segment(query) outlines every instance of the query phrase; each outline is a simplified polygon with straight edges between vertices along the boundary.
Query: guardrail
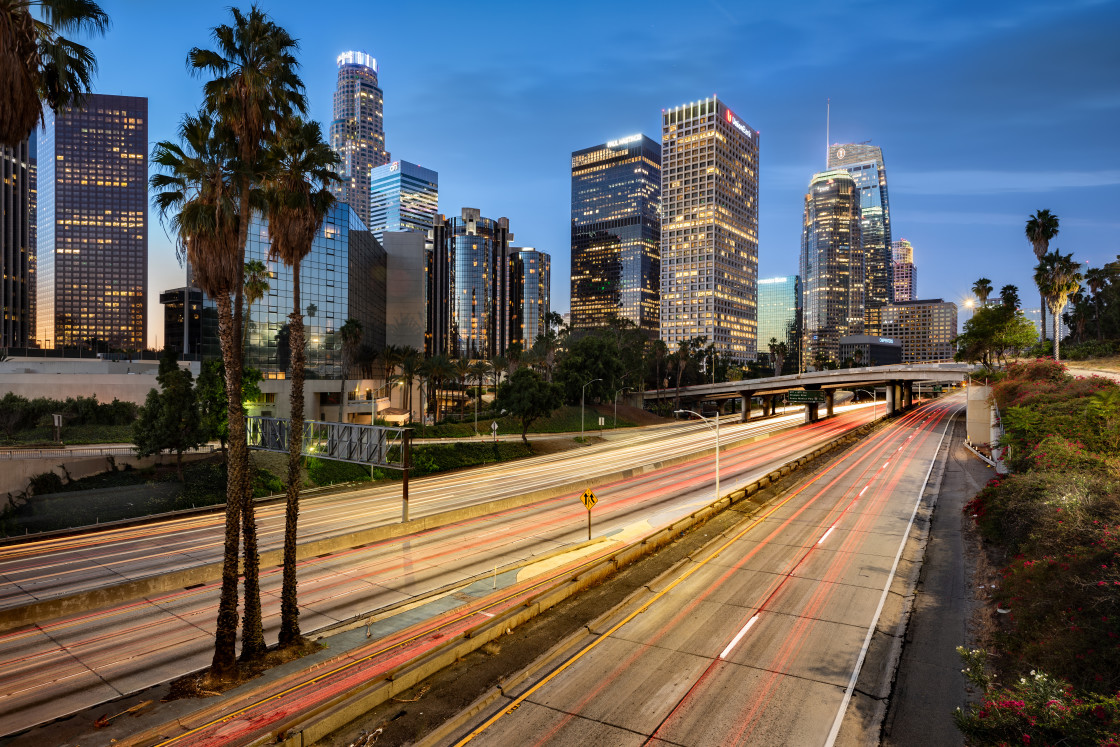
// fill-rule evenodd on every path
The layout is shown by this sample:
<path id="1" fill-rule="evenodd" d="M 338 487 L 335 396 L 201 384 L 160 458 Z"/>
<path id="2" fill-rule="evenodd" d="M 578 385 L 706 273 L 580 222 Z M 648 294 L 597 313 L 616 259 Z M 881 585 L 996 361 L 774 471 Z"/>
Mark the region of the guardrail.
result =
<path id="1" fill-rule="evenodd" d="M 118 447 L 83 447 L 39 449 L 16 449 L 0 450 L 0 461 L 8 461 L 20 459 L 49 459 L 73 457 L 116 456 L 135 456 L 135 448 L 127 446 Z M 212 444 L 201 448 L 185 450 L 184 454 L 214 453 L 216 449 Z"/>

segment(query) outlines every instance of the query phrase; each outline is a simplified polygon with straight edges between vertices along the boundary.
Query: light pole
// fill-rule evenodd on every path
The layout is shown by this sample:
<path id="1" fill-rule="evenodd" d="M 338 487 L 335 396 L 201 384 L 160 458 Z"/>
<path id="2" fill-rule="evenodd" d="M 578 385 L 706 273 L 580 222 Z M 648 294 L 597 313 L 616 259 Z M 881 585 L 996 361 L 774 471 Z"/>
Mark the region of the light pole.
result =
<path id="1" fill-rule="evenodd" d="M 701 419 L 707 424 L 709 420 L 714 420 L 715 424 L 714 428 L 716 445 L 715 452 L 715 496 L 717 502 L 720 498 L 720 467 L 719 458 L 720 454 L 719 433 L 719 414 L 718 409 L 715 416 L 711 418 L 706 417 L 694 411 L 688 410 L 676 410 L 673 414 L 689 413 L 695 415 Z"/>
<path id="2" fill-rule="evenodd" d="M 628 387 L 623 387 L 615 392 L 614 403 L 614 421 L 613 428 L 617 428 L 617 411 L 618 397 L 621 392 L 630 388 Z"/>
<path id="3" fill-rule="evenodd" d="M 856 389 L 856 391 L 867 393 L 872 395 L 874 404 L 873 405 L 873 420 L 875 417 L 875 413 L 877 409 L 877 392 L 867 390 L 863 389 Z"/>
<path id="4" fill-rule="evenodd" d="M 596 378 L 585 383 L 581 391 L 581 443 L 584 439 L 584 402 L 586 387 L 592 383 L 603 380 L 600 378 Z"/>

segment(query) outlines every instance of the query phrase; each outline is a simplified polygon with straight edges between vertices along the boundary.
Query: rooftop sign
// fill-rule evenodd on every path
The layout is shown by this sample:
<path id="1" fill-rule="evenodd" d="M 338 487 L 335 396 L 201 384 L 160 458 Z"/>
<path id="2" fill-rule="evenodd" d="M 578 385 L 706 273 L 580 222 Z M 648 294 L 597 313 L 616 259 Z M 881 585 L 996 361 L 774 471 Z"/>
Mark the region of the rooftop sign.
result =
<path id="1" fill-rule="evenodd" d="M 607 147 L 614 148 L 640 141 L 642 138 L 642 134 L 637 134 L 629 136 L 623 138 L 610 141 L 607 142 Z"/>
<path id="2" fill-rule="evenodd" d="M 726 112 L 726 120 L 733 126 L 749 138 L 753 137 L 749 127 L 748 127 L 732 113 L 729 108 Z"/>

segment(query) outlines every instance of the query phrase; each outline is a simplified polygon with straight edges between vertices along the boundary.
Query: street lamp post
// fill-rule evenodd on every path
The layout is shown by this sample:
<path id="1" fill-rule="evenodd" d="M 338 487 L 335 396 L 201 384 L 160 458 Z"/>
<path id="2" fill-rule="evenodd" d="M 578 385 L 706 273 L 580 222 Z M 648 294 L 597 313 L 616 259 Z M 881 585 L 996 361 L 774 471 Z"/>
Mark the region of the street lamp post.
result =
<path id="1" fill-rule="evenodd" d="M 872 395 L 874 404 L 873 405 L 873 419 L 875 418 L 875 414 L 877 410 L 877 392 L 867 390 L 863 389 L 856 389 L 856 391 L 867 393 Z"/>
<path id="2" fill-rule="evenodd" d="M 621 392 L 630 388 L 628 387 L 623 387 L 615 392 L 614 403 L 614 422 L 613 427 L 617 429 L 617 411 L 618 397 Z"/>
<path id="3" fill-rule="evenodd" d="M 584 439 L 584 404 L 586 387 L 592 383 L 603 380 L 600 377 L 589 381 L 584 384 L 581 390 L 581 443 Z"/>
<path id="4" fill-rule="evenodd" d="M 719 414 L 718 409 L 715 416 L 711 418 L 706 417 L 694 411 L 688 410 L 676 410 L 673 414 L 689 413 L 697 416 L 707 424 L 709 420 L 714 420 L 715 442 L 715 498 L 717 502 L 720 498 L 720 452 L 719 429 Z"/>

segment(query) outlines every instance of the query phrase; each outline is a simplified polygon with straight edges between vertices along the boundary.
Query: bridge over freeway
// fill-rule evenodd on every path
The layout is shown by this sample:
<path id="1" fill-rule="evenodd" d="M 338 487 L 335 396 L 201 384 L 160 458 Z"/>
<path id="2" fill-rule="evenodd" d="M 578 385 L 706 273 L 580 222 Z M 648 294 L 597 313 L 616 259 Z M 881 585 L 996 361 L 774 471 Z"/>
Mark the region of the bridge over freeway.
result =
<path id="1" fill-rule="evenodd" d="M 815 422 L 819 416 L 819 405 L 825 405 L 827 417 L 833 414 L 835 391 L 879 387 L 886 387 L 886 410 L 888 414 L 912 405 L 915 384 L 960 383 L 966 381 L 973 367 L 967 364 L 949 363 L 930 363 L 880 366 L 819 371 L 714 384 L 693 385 L 679 388 L 681 402 L 716 401 L 740 397 L 743 423 L 751 419 L 751 398 L 761 398 L 764 417 L 775 413 L 776 400 L 793 392 L 817 392 L 821 394 L 790 395 L 790 401 L 803 401 L 806 406 L 806 422 Z M 675 399 L 678 391 L 674 388 L 644 391 L 642 398 L 646 401 Z"/>

